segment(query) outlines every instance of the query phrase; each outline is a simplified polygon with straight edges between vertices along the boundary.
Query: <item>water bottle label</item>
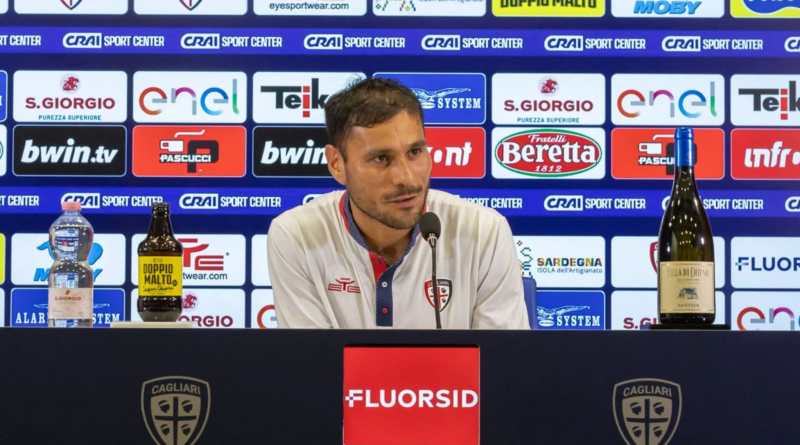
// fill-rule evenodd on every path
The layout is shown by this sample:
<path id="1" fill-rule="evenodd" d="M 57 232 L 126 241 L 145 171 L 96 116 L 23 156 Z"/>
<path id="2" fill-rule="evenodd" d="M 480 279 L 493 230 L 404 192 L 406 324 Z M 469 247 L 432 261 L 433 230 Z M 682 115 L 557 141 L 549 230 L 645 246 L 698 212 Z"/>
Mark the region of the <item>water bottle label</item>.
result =
<path id="1" fill-rule="evenodd" d="M 182 296 L 182 256 L 157 257 L 139 256 L 139 297 Z"/>
<path id="2" fill-rule="evenodd" d="M 711 314 L 715 313 L 715 303 L 714 262 L 695 262 L 673 261 L 671 262 L 659 262 L 659 277 L 660 313 L 675 313 Z"/>
<path id="3" fill-rule="evenodd" d="M 78 320 L 92 319 L 93 303 L 93 293 L 91 288 L 50 288 L 48 291 L 48 319 L 80 319 Z"/>
<path id="4" fill-rule="evenodd" d="M 67 255 L 74 255 L 78 250 L 80 231 L 76 228 L 62 228 L 56 230 L 53 243 L 55 249 Z"/>

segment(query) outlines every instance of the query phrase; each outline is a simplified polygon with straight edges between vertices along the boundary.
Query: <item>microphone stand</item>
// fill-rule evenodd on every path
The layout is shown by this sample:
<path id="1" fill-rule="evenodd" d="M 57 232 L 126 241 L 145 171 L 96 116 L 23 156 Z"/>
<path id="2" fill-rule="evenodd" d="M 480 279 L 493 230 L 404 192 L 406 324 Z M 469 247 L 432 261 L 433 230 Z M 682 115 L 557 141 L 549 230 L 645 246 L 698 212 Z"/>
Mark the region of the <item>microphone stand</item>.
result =
<path id="1" fill-rule="evenodd" d="M 442 329 L 441 323 L 440 310 L 440 302 L 438 288 L 438 282 L 436 274 L 436 251 L 437 253 L 436 244 L 437 238 L 434 236 L 430 236 L 428 241 L 432 249 L 432 284 L 433 290 L 434 302 L 436 325 L 436 329 L 438 330 Z"/>

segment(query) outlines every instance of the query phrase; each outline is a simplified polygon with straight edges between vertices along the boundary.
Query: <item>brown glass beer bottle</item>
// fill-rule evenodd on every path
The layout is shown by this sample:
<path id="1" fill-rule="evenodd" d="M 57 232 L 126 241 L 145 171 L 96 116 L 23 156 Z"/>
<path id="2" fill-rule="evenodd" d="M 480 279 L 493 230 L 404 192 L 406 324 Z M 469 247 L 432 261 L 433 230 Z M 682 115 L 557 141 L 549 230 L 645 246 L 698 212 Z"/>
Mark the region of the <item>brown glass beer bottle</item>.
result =
<path id="1" fill-rule="evenodd" d="M 170 219 L 169 203 L 163 202 L 157 202 L 152 204 L 152 219 L 147 236 L 138 246 L 138 294 L 137 309 L 142 320 L 149 322 L 176 322 L 182 311 L 182 246 L 174 235 Z"/>

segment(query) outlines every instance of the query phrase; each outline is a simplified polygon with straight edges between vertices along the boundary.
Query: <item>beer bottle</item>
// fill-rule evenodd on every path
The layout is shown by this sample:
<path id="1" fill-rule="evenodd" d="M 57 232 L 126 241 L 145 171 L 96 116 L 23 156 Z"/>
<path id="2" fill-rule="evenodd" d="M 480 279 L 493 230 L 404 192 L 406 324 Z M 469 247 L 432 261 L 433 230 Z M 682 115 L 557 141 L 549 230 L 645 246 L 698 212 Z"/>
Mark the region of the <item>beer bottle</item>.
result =
<path id="1" fill-rule="evenodd" d="M 163 202 L 157 202 L 152 204 L 152 218 L 147 236 L 138 246 L 138 294 L 137 309 L 142 320 L 152 322 L 176 322 L 182 311 L 182 246 L 174 235 L 169 216 L 169 203 Z"/>

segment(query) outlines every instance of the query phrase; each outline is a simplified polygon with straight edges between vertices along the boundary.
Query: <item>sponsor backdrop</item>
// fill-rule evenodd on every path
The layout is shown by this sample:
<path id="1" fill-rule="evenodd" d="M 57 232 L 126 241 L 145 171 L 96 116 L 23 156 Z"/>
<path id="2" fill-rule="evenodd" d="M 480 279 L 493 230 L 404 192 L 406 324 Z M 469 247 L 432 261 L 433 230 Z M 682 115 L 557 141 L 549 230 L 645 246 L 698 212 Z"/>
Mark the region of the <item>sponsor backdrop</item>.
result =
<path id="1" fill-rule="evenodd" d="M 433 162 L 432 185 L 507 215 L 514 233 L 521 275 L 536 277 L 540 288 L 536 325 L 540 329 L 637 329 L 657 318 L 655 244 L 674 169 L 674 126 L 695 127 L 700 191 L 714 230 L 718 319 L 742 330 L 794 329 L 800 302 L 800 90 L 795 60 L 800 54 L 800 5 L 795 1 L 767 0 L 159 0 L 0 0 L 0 325 L 33 327 L 45 325 L 46 303 L 43 291 L 52 260 L 46 233 L 64 201 L 80 201 L 97 234 L 89 259 L 95 272 L 97 327 L 115 320 L 136 319 L 136 247 L 148 227 L 152 202 L 171 202 L 175 230 L 184 245 L 184 317 L 204 328 L 275 328 L 276 318 L 266 253 L 268 224 L 276 215 L 340 187 L 329 176 L 325 156 L 324 106 L 329 97 L 355 78 L 374 77 L 397 78 L 415 92 L 425 112 L 426 137 Z"/>

